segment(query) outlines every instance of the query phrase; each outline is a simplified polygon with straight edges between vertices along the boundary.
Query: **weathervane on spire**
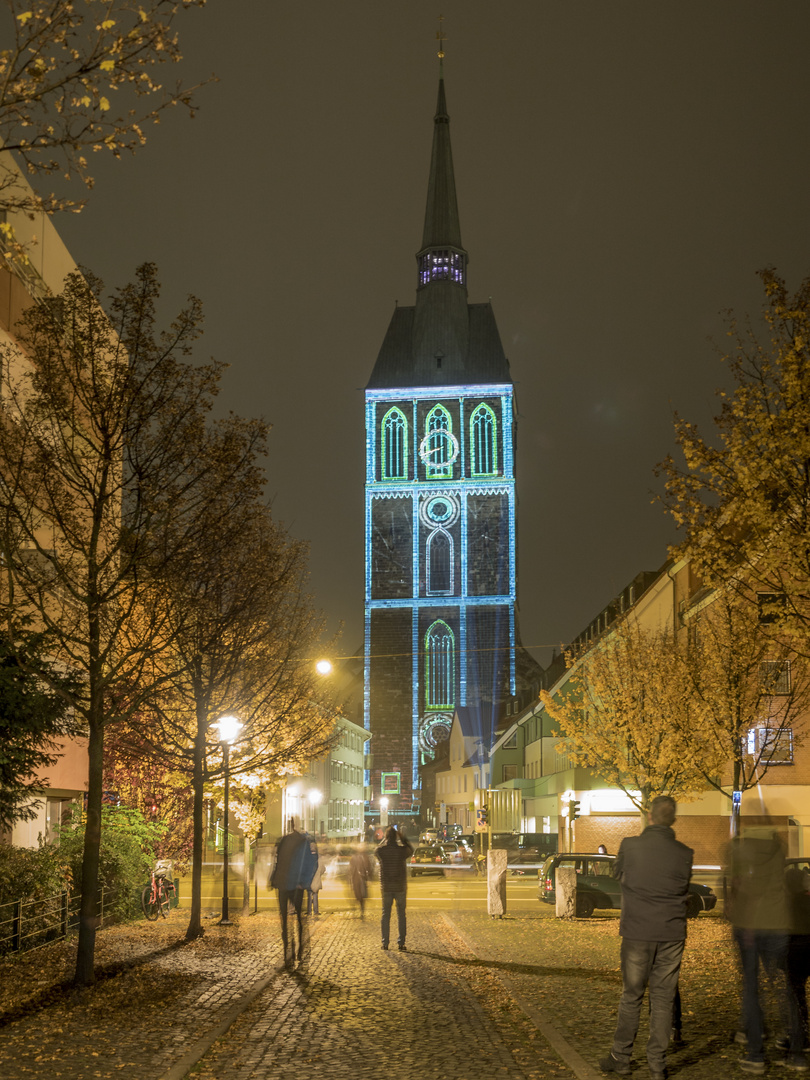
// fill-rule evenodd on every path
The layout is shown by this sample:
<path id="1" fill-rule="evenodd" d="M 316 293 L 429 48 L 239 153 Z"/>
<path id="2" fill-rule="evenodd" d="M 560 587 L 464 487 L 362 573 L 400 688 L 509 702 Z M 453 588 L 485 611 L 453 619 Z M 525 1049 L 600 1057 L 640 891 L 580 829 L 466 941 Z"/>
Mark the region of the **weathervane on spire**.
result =
<path id="1" fill-rule="evenodd" d="M 446 39 L 446 35 L 443 30 L 444 15 L 439 15 L 439 27 L 436 34 L 436 38 L 439 44 L 438 58 L 443 61 L 445 54 L 444 47 L 444 43 Z"/>

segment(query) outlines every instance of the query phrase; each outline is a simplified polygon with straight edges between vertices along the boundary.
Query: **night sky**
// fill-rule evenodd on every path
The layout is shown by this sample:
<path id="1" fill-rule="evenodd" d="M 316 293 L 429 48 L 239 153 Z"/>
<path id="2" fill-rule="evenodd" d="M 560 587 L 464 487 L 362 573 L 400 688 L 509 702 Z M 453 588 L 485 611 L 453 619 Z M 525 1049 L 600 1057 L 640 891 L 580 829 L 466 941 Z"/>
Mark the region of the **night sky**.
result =
<path id="1" fill-rule="evenodd" d="M 442 7 L 415 0 L 211 0 L 179 21 L 187 83 L 216 72 L 221 82 L 201 90 L 196 120 L 172 112 L 136 157 L 100 162 L 87 210 L 56 221 L 74 257 L 112 285 L 126 283 L 143 260 L 159 264 L 169 316 L 189 292 L 205 301 L 206 332 L 199 355 L 229 362 L 218 406 L 272 423 L 267 492 L 290 533 L 311 543 L 312 590 L 333 631 L 346 624 L 338 654 L 352 654 L 362 643 L 364 430 L 363 392 L 396 301 L 414 303 L 438 75 L 435 35 L 439 10 L 446 16 L 445 77 L 463 241 L 470 254 L 469 300 L 491 299 L 518 394 L 519 594 L 523 643 L 544 663 L 553 647 L 574 637 L 639 571 L 660 567 L 675 535 L 661 507 L 653 504 L 653 466 L 671 450 L 674 410 L 705 427 L 719 406 L 713 390 L 725 381 L 717 350 L 725 342 L 724 310 L 758 313 L 762 296 L 756 270 L 773 264 L 793 288 L 810 272 L 809 5 L 805 0 L 681 0 L 677 4 L 634 0 L 442 0 Z"/>

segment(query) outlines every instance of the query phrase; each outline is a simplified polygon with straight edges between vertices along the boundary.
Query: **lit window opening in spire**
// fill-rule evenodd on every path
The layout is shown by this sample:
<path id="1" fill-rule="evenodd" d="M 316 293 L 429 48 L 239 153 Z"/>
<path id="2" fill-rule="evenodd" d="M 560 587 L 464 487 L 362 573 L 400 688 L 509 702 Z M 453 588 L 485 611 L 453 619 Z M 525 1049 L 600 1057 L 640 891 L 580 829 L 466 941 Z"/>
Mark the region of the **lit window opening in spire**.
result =
<path id="1" fill-rule="evenodd" d="M 419 256 L 419 285 L 426 285 L 433 281 L 448 280 L 460 285 L 465 285 L 465 259 L 462 253 L 450 250 L 433 250 Z"/>

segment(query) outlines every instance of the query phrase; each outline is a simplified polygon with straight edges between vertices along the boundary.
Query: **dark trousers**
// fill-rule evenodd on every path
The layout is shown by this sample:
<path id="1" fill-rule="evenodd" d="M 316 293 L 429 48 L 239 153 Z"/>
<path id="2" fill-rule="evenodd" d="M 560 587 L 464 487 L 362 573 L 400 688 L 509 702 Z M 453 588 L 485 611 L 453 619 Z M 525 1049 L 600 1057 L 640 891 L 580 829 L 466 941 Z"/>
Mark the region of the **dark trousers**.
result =
<path id="1" fill-rule="evenodd" d="M 663 942 L 643 941 L 622 938 L 621 951 L 622 992 L 612 1050 L 612 1056 L 622 1065 L 629 1065 L 634 1041 L 637 1034 L 645 989 L 649 989 L 650 1014 L 649 1021 L 650 1032 L 647 1047 L 647 1059 L 651 1072 L 664 1072 L 666 1052 L 673 1024 L 673 1008 L 684 945 L 684 940 Z"/>
<path id="2" fill-rule="evenodd" d="M 396 902 L 398 926 L 398 938 L 397 943 L 400 947 L 405 944 L 406 934 L 406 890 L 396 892 L 383 890 L 382 895 L 382 909 L 381 928 L 382 944 L 387 946 L 389 942 L 390 924 L 392 905 Z"/>
<path id="3" fill-rule="evenodd" d="M 800 934 L 790 936 L 787 955 L 787 972 L 790 995 L 790 1054 L 801 1054 L 807 1044 L 808 1034 L 808 1011 L 806 991 L 806 983 L 810 973 L 810 935 Z"/>
<path id="4" fill-rule="evenodd" d="M 278 889 L 278 897 L 282 938 L 285 962 L 296 960 L 296 945 L 294 932 L 288 957 L 289 936 L 288 931 L 288 919 L 290 908 L 294 913 L 297 921 L 298 931 L 298 960 L 302 960 L 304 952 L 304 925 L 302 915 L 304 888 L 297 888 L 290 890 Z"/>
<path id="5" fill-rule="evenodd" d="M 787 1011 L 785 984 L 787 957 L 788 935 L 780 932 L 759 931 L 735 928 L 734 937 L 740 953 L 743 985 L 742 998 L 742 1020 L 747 1038 L 747 1058 L 752 1061 L 764 1061 L 764 1023 L 759 994 L 759 966 L 761 962 L 765 976 L 773 980 L 780 999 L 780 1008 L 784 1016 Z"/>

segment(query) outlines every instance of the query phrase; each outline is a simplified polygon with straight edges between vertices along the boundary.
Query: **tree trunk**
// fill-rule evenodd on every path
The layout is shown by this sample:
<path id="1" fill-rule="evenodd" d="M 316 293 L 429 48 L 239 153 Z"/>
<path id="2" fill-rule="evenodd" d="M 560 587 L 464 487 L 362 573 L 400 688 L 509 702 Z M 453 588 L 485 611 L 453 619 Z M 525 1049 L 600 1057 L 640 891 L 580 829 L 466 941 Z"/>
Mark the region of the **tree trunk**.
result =
<path id="1" fill-rule="evenodd" d="M 193 825 L 192 858 L 191 908 L 189 924 L 186 933 L 186 940 L 191 941 L 201 936 L 204 932 L 201 922 L 201 891 L 203 852 L 204 767 L 206 738 L 205 717 L 200 718 L 202 710 L 198 707 L 197 712 L 197 730 L 194 746 L 193 779 Z"/>
<path id="2" fill-rule="evenodd" d="M 103 728 L 101 723 L 91 721 L 88 746 L 88 788 L 82 869 L 80 915 L 75 983 L 80 986 L 91 985 L 94 980 L 94 965 L 95 939 L 98 919 L 97 902 L 100 856 L 103 753 Z"/>

